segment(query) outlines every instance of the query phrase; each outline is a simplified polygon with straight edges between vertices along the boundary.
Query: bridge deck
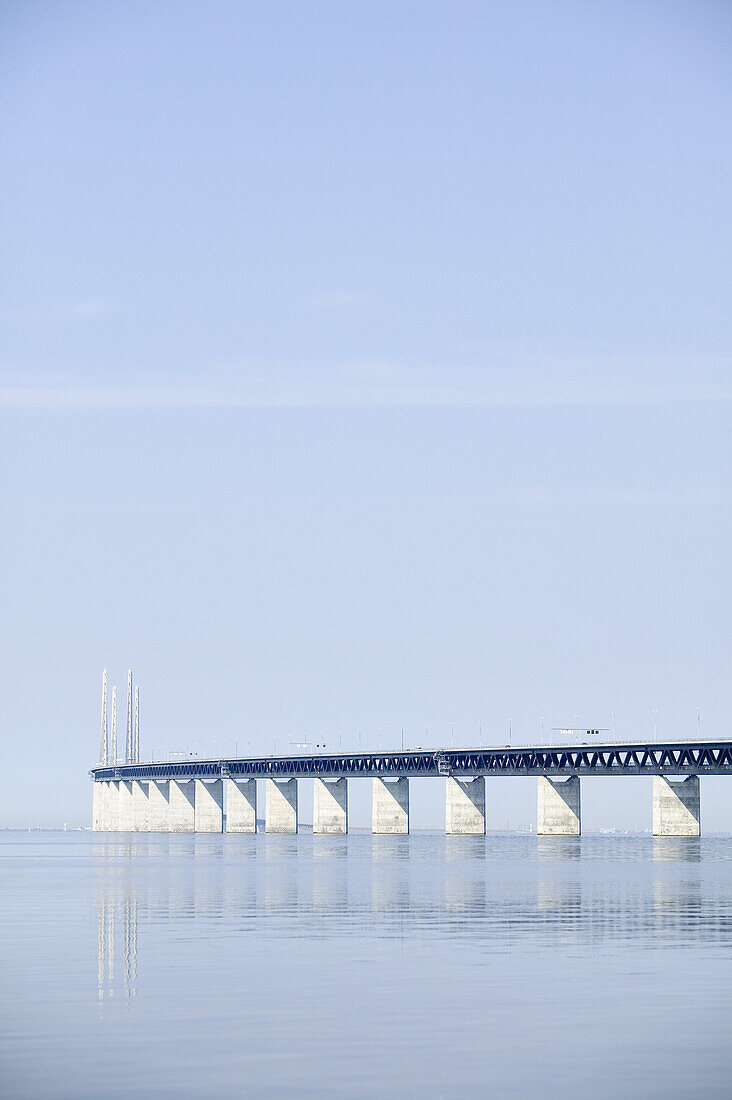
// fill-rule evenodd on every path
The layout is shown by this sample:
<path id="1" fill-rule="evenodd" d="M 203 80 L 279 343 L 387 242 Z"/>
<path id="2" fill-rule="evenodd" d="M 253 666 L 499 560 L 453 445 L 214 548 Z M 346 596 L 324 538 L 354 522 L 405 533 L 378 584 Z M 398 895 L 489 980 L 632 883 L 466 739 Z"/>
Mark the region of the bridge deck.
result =
<path id="1" fill-rule="evenodd" d="M 595 776 L 690 774 L 732 775 L 732 741 L 661 742 L 546 747 L 442 749 L 367 753 L 337 753 L 176 761 L 95 767 L 89 772 L 94 780 L 212 779 L 228 776 L 235 778 L 334 778 L 474 776 L 482 775 L 529 776 Z"/>

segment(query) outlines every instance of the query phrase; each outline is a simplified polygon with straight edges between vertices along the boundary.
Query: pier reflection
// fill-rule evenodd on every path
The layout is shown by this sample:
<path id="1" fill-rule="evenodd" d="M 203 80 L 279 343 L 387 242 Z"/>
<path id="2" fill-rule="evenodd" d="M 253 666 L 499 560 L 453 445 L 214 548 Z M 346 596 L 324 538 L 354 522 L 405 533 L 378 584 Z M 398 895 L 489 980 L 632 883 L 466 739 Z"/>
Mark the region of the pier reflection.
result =
<path id="1" fill-rule="evenodd" d="M 136 993 L 137 965 L 137 902 L 135 898 L 126 898 L 122 904 L 117 904 L 103 895 L 98 899 L 98 975 L 97 980 L 99 1001 L 112 996 L 134 997 Z M 115 949 L 118 942 L 122 944 L 122 957 L 117 956 L 118 968 L 115 974 Z"/>
<path id="2" fill-rule="evenodd" d="M 701 839 L 694 837 L 675 838 L 653 837 L 652 854 L 653 862 L 701 862 Z"/>
<path id="3" fill-rule="evenodd" d="M 521 944 L 544 946 L 557 938 L 581 946 L 621 939 L 641 943 L 732 943 L 732 884 L 716 868 L 727 866 L 715 858 L 714 841 L 638 838 L 445 837 L 434 834 L 406 837 L 319 837 L 305 836 L 152 836 L 107 838 L 96 843 L 98 997 L 134 997 L 138 989 L 138 936 L 165 933 L 184 942 L 188 921 L 207 922 L 213 936 L 223 931 L 234 937 L 255 929 L 277 940 L 367 934 L 401 939 L 434 931 L 449 939 L 470 941 L 478 951 L 510 950 Z"/>
<path id="4" fill-rule="evenodd" d="M 313 840 L 312 855 L 312 908 L 315 915 L 342 914 L 347 912 L 349 901 L 348 866 L 348 838 L 340 836 L 314 836 Z"/>
<path id="5" fill-rule="evenodd" d="M 550 862 L 574 860 L 580 860 L 582 852 L 582 838 L 578 837 L 537 837 L 536 844 L 536 856 L 539 861 Z"/>

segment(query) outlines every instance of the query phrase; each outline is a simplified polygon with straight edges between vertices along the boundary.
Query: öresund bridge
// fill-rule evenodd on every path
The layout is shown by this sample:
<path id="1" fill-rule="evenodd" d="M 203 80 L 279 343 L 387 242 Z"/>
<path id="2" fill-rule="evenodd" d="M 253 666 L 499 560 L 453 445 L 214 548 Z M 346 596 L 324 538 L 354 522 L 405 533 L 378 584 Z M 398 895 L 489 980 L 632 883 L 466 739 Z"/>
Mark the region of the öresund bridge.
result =
<path id="1" fill-rule="evenodd" d="M 446 833 L 453 835 L 485 834 L 486 778 L 509 776 L 538 777 L 537 830 L 538 835 L 577 836 L 581 833 L 580 779 L 588 776 L 649 776 L 653 778 L 653 835 L 699 837 L 701 830 L 700 775 L 732 775 L 732 741 L 594 743 L 568 747 L 441 748 L 393 752 L 321 753 L 144 763 L 139 758 L 139 700 L 135 690 L 133 718 L 132 675 L 128 674 L 127 734 L 124 763 L 117 763 L 116 732 L 116 688 L 113 693 L 111 742 L 107 733 L 106 678 L 104 674 L 100 763 L 90 770 L 93 783 L 93 830 L 118 832 L 219 832 L 256 833 L 258 780 L 265 785 L 265 832 L 295 834 L 298 830 L 298 785 L 301 780 L 313 780 L 313 832 L 324 834 L 348 833 L 348 780 L 372 779 L 372 833 L 405 834 L 409 832 L 409 788 L 411 779 L 440 778 L 446 787 Z"/>

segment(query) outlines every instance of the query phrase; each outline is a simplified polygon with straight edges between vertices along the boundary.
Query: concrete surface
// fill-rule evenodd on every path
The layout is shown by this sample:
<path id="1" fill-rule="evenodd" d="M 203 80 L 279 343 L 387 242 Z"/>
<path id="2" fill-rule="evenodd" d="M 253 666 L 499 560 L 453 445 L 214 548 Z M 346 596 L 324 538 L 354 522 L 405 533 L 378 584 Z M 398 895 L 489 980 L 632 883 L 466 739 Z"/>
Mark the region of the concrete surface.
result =
<path id="1" fill-rule="evenodd" d="M 472 780 L 449 777 L 446 781 L 446 835 L 484 835 L 486 831 L 485 818 L 485 777 L 479 776 Z"/>
<path id="2" fill-rule="evenodd" d="M 169 832 L 193 832 L 195 828 L 195 781 L 175 781 L 171 780 L 169 788 Z"/>
<path id="3" fill-rule="evenodd" d="M 102 782 L 93 782 L 92 785 L 93 802 L 92 807 L 92 831 L 107 831 L 108 825 L 108 815 L 109 811 L 108 800 L 107 784 Z"/>
<path id="4" fill-rule="evenodd" d="M 194 810 L 195 832 L 221 833 L 223 829 L 223 780 L 219 779 L 212 782 L 206 782 L 199 780 L 195 780 L 195 795 Z"/>
<path id="5" fill-rule="evenodd" d="M 282 780 L 266 779 L 265 829 L 266 833 L 293 834 L 297 832 L 298 822 L 298 793 L 297 778 L 288 780 Z"/>
<path id="6" fill-rule="evenodd" d="M 132 831 L 139 832 L 150 832 L 149 800 L 149 782 L 135 780 L 132 784 L 132 808 L 133 818 Z"/>
<path id="7" fill-rule="evenodd" d="M 133 799 L 133 782 L 127 780 L 123 781 L 119 781 L 119 796 L 118 809 L 119 831 L 126 832 L 130 832 L 134 831 Z"/>
<path id="8" fill-rule="evenodd" d="M 538 777 L 537 835 L 580 836 L 581 829 L 580 780 L 576 775 L 564 780 Z"/>
<path id="9" fill-rule="evenodd" d="M 653 776 L 653 835 L 664 837 L 697 837 L 701 835 L 700 790 L 699 776 L 691 775 L 684 779 L 672 780 L 662 776 Z"/>
<path id="10" fill-rule="evenodd" d="M 150 781 L 148 787 L 149 813 L 149 832 L 170 832 L 170 807 L 169 803 L 170 781 L 162 781 Z"/>
<path id="11" fill-rule="evenodd" d="M 409 834 L 409 778 L 403 777 L 396 780 L 384 780 L 374 777 L 372 785 L 372 833 L 377 834 Z"/>
<path id="12" fill-rule="evenodd" d="M 255 779 L 243 780 L 235 780 L 227 777 L 226 784 L 226 831 L 232 833 L 256 833 L 257 798 L 257 784 Z"/>
<path id="13" fill-rule="evenodd" d="M 346 834 L 348 830 L 348 782 L 346 778 L 329 781 L 322 780 L 315 778 L 313 792 L 313 832 L 320 834 Z"/>

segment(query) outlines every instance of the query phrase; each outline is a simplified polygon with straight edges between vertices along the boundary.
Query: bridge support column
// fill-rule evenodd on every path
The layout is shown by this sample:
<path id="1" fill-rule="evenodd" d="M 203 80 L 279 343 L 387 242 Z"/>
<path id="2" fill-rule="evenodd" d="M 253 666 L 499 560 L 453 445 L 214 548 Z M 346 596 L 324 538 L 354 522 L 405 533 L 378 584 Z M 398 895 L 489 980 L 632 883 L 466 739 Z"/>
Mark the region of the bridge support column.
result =
<path id="1" fill-rule="evenodd" d="M 314 782 L 313 793 L 313 832 L 319 834 L 346 834 L 348 830 L 348 782 L 346 778 L 342 778 L 332 781 L 327 781 L 316 778 Z"/>
<path id="2" fill-rule="evenodd" d="M 118 806 L 119 818 L 119 831 L 126 832 L 130 832 L 134 831 L 133 797 L 133 782 L 129 780 L 123 780 L 119 782 L 119 802 Z"/>
<path id="3" fill-rule="evenodd" d="M 572 776 L 565 780 L 556 779 L 540 776 L 538 780 L 538 794 L 537 835 L 579 836 L 581 832 L 580 780 L 578 776 Z"/>
<path id="4" fill-rule="evenodd" d="M 298 793 L 297 778 L 286 780 L 266 779 L 265 831 L 269 833 L 294 834 L 298 832 Z"/>
<path id="5" fill-rule="evenodd" d="M 699 837 L 701 832 L 700 793 L 699 776 L 691 775 L 684 779 L 672 781 L 663 776 L 653 776 L 653 835 L 663 837 Z"/>
<path id="6" fill-rule="evenodd" d="M 372 833 L 377 834 L 409 834 L 409 780 L 406 776 L 395 780 L 373 779 L 372 796 Z"/>
<path id="7" fill-rule="evenodd" d="M 219 779 L 209 783 L 199 780 L 195 780 L 195 801 L 194 810 L 195 832 L 219 833 L 223 832 L 223 780 Z"/>
<path id="8" fill-rule="evenodd" d="M 116 781 L 110 781 L 104 784 L 106 791 L 105 829 L 108 831 L 119 831 L 119 783 Z"/>
<path id="9" fill-rule="evenodd" d="M 446 835 L 484 835 L 486 831 L 485 820 L 485 778 L 480 776 L 470 780 L 449 777 L 446 781 Z"/>
<path id="10" fill-rule="evenodd" d="M 184 781 L 171 780 L 169 786 L 169 832 L 193 832 L 195 828 L 195 780 Z"/>
<path id="11" fill-rule="evenodd" d="M 133 826 L 132 831 L 139 832 L 146 832 L 150 831 L 149 782 L 135 780 L 132 785 L 133 787 L 132 796 Z"/>
<path id="12" fill-rule="evenodd" d="M 170 832 L 170 781 L 150 781 L 148 793 L 149 803 L 149 832 Z"/>
<path id="13" fill-rule="evenodd" d="M 108 831 L 108 799 L 107 784 L 103 782 L 95 782 L 92 783 L 93 798 L 92 813 L 92 831 Z"/>
<path id="14" fill-rule="evenodd" d="M 231 833 L 256 833 L 257 799 L 256 779 L 238 780 L 227 778 L 226 783 L 226 832 Z"/>

